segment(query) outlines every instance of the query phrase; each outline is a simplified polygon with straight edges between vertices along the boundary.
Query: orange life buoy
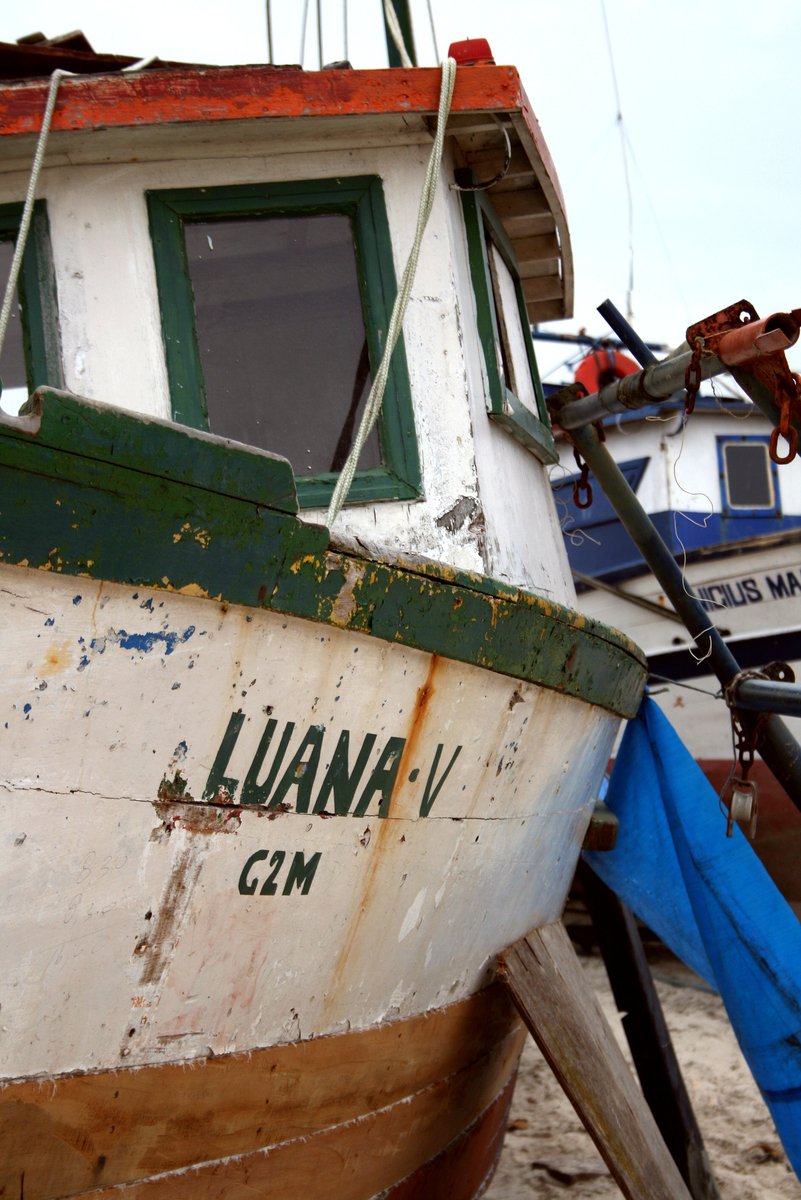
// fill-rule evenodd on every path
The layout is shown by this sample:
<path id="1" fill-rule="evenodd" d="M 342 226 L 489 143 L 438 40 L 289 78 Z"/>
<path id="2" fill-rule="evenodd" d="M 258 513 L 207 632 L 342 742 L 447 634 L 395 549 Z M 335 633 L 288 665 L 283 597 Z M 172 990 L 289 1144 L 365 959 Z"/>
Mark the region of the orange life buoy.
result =
<path id="1" fill-rule="evenodd" d="M 608 384 L 641 370 L 638 364 L 617 350 L 603 348 L 599 348 L 583 359 L 575 369 L 575 380 L 584 386 L 590 396 Z"/>

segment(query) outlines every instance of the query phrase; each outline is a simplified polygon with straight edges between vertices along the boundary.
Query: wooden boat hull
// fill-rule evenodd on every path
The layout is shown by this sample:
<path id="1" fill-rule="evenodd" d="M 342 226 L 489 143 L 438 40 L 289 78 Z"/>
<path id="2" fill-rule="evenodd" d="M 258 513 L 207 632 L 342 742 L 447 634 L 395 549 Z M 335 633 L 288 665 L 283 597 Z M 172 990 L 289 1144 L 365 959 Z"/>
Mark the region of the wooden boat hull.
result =
<path id="1" fill-rule="evenodd" d="M 117 1185 L 147 1196 L 332 1195 L 371 1198 L 428 1170 L 432 1181 L 458 1145 L 464 1196 L 476 1193 L 492 1164 L 521 1040 L 516 1020 L 489 985 L 494 955 L 533 927 L 558 919 L 618 720 L 637 708 L 645 667 L 628 640 L 551 603 L 447 570 L 384 565 L 325 550 L 325 532 L 230 494 L 246 485 L 228 469 L 225 493 L 200 485 L 219 471 L 219 444 L 193 438 L 190 485 L 144 468 L 169 459 L 164 446 L 131 449 L 137 423 L 128 415 L 81 405 L 82 426 L 95 423 L 91 470 L 64 427 L 76 418 L 76 401 L 56 397 L 53 418 L 0 439 L 3 516 L 0 609 L 5 655 L 0 700 L 7 749 L 1 822 L 7 904 L 3 911 L 0 1142 L 6 1191 L 27 1196 L 103 1195 Z M 128 512 L 150 536 L 126 554 L 121 515 Z M 147 437 L 170 441 L 191 436 L 150 422 Z"/>
<path id="2" fill-rule="evenodd" d="M 22 1179 L 25 1196 L 112 1195 L 121 1184 L 130 1197 L 239 1197 L 258 1191 L 272 1197 L 369 1197 L 388 1192 L 394 1196 L 447 1194 L 436 1179 L 461 1180 L 455 1195 L 473 1196 L 489 1173 L 500 1150 L 516 1065 L 524 1033 L 504 990 L 497 986 L 434 1012 L 376 1027 L 246 1053 L 208 1057 L 199 1061 L 92 1073 L 9 1085 L 0 1095 L 0 1186 L 8 1196 L 19 1194 Z M 26 1135 L 19 1144 L 20 1114 L 25 1115 Z"/>

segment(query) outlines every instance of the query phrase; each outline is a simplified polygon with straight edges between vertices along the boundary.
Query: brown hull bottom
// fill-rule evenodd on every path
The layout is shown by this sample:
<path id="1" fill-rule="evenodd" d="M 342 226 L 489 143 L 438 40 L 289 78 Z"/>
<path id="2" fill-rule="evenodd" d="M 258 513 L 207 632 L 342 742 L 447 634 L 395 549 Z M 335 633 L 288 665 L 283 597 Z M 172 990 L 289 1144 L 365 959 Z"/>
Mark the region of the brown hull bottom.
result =
<path id="1" fill-rule="evenodd" d="M 480 1193 L 500 1154 L 517 1063 L 526 1033 L 504 991 L 496 985 L 473 997 L 421 1016 L 372 1028 L 240 1054 L 215 1056 L 190 1065 L 174 1063 L 11 1083 L 0 1089 L 0 1197 L 46 1200 L 77 1195 L 120 1200 L 251 1200 L 260 1194 L 273 1200 L 370 1200 L 375 1197 L 469 1200 Z"/>
<path id="2" fill-rule="evenodd" d="M 757 758 L 751 768 L 750 777 L 758 784 L 758 816 L 756 837 L 752 845 L 776 884 L 797 914 L 801 916 L 801 815 L 764 763 Z M 716 791 L 720 793 L 727 781 L 732 767 L 732 759 L 723 760 L 698 758 L 698 763 Z"/>

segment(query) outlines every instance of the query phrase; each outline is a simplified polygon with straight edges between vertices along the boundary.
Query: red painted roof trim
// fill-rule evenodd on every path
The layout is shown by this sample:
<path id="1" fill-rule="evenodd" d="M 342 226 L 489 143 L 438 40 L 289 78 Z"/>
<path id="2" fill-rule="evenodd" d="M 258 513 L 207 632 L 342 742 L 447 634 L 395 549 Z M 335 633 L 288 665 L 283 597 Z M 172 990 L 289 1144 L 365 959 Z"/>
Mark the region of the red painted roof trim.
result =
<path id="1" fill-rule="evenodd" d="M 270 117 L 328 116 L 404 113 L 431 114 L 437 111 L 440 86 L 439 68 L 426 68 L 359 71 L 343 69 L 307 73 L 299 69 L 254 66 L 222 68 L 183 68 L 135 73 L 66 78 L 61 82 L 51 130 L 64 131 Z M 458 70 L 452 108 L 453 113 L 501 111 L 521 111 L 527 104 L 515 67 L 477 66 Z M 36 133 L 40 129 L 49 80 L 0 86 L 0 136 Z"/>

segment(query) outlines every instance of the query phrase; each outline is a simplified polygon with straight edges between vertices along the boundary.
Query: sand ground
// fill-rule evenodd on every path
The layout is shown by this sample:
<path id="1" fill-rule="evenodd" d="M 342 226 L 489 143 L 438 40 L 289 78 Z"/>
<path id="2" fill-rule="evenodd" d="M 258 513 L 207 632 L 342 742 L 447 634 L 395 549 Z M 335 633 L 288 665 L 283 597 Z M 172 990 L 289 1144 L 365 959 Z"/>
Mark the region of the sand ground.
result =
<path id="1" fill-rule="evenodd" d="M 722 1200 L 801 1200 L 801 1186 L 788 1164 L 768 1112 L 740 1052 L 719 997 L 676 960 L 667 957 L 652 966 L 661 1003 Z M 485 1195 L 485 1200 L 574 1200 L 617 1200 L 621 1194 L 575 1113 L 531 1039 L 521 1062 L 505 1145 L 495 1177 Z M 581 960 L 613 1029 L 625 1044 L 601 957 L 593 954 Z"/>

